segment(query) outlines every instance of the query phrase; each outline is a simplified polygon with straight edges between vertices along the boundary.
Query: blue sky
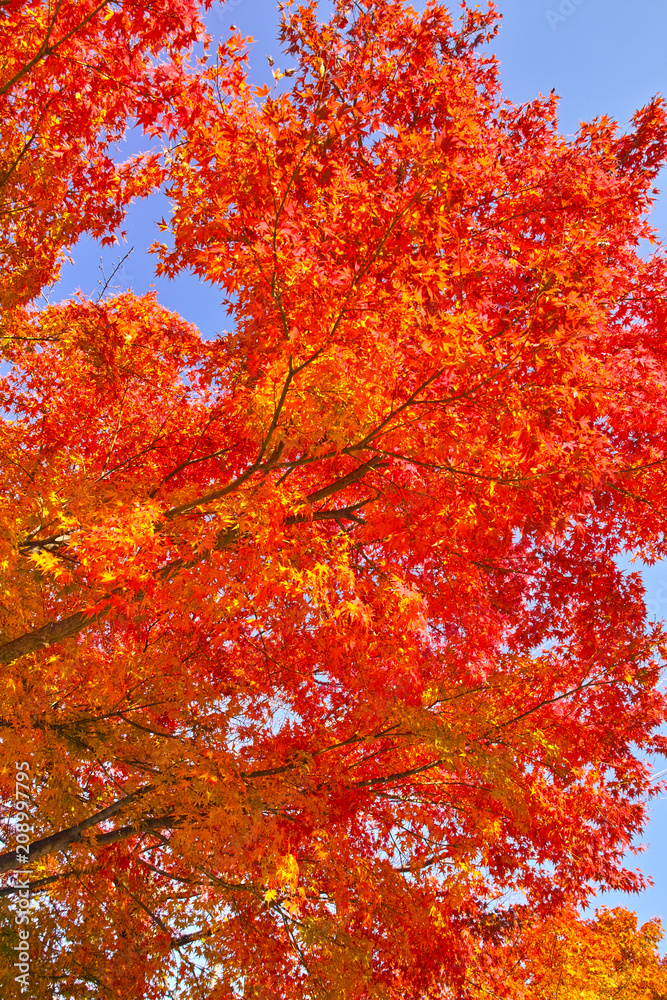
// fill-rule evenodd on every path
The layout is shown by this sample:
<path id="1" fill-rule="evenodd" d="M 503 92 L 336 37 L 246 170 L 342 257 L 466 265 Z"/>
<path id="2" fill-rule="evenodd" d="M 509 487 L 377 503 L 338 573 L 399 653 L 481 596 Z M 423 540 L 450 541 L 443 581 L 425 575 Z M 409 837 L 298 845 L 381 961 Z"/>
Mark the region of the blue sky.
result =
<path id="1" fill-rule="evenodd" d="M 667 3 L 663 0 L 496 0 L 504 21 L 492 49 L 500 60 L 504 95 L 518 104 L 554 90 L 560 97 L 561 131 L 572 134 L 581 121 L 605 114 L 625 125 L 636 109 L 647 103 L 656 93 L 667 94 Z M 174 282 L 156 282 L 144 250 L 158 236 L 152 222 L 169 209 L 155 200 L 135 206 L 128 221 L 128 245 L 136 248 L 116 277 L 116 283 L 140 293 L 155 283 L 161 301 L 195 323 L 208 337 L 226 327 L 217 292 L 202 286 L 196 279 L 184 275 Z M 599 898 L 607 905 L 625 904 L 636 910 L 641 920 L 660 915 L 667 929 L 667 798 L 661 797 L 651 806 L 651 822 L 642 839 L 650 845 L 648 852 L 629 864 L 641 867 L 655 882 L 654 888 L 636 898 L 611 893 Z M 211 33 L 226 32 L 232 22 L 245 34 L 255 37 L 250 78 L 259 83 L 270 80 L 266 54 L 280 55 L 275 37 L 276 7 L 274 0 L 234 0 L 209 16 Z M 74 251 L 75 266 L 66 268 L 53 299 L 68 295 L 80 287 L 86 294 L 95 294 L 101 274 L 98 264 L 102 253 L 93 243 L 83 242 Z M 649 609 L 656 618 L 667 617 L 667 563 L 645 570 Z M 667 190 L 654 207 L 653 223 L 667 240 Z M 127 247 L 119 253 L 118 248 L 103 252 L 107 274 Z M 663 187 L 667 188 L 667 171 L 663 176 Z"/>

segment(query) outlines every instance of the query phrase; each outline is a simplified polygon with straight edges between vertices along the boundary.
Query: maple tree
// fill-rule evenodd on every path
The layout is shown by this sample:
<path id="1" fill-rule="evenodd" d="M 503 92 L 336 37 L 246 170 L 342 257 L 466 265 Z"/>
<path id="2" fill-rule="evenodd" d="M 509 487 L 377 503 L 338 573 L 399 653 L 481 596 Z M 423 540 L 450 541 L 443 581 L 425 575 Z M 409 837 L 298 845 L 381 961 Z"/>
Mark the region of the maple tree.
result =
<path id="1" fill-rule="evenodd" d="M 285 5 L 281 33 L 286 63 L 274 89 L 251 87 L 245 76 L 246 43 L 234 30 L 206 63 L 187 55 L 202 29 L 196 4 L 11 2 L 3 4 L 3 312 L 0 656 L 6 673 L 1 706 L 5 897 L 0 952 L 15 955 L 17 872 L 30 877 L 32 997 L 474 997 L 477 969 L 511 996 L 510 965 L 519 924 L 543 956 L 567 913 L 600 885 L 632 890 L 644 883 L 622 860 L 655 792 L 645 755 L 664 750 L 665 699 L 658 685 L 665 635 L 647 619 L 640 574 L 621 571 L 616 558 L 628 550 L 651 562 L 664 554 L 665 440 L 664 255 L 641 256 L 655 179 L 667 155 L 666 109 L 659 98 L 638 113 L 628 134 L 602 117 L 569 141 L 558 134 L 554 97 L 517 107 L 503 101 L 488 48 L 498 15 L 466 8 L 459 23 L 437 2 L 416 13 L 400 0 L 338 1 L 329 22 L 319 22 L 315 3 Z M 130 201 L 164 184 L 175 209 L 155 250 L 162 274 L 190 269 L 223 295 L 231 328 L 211 341 L 148 295 L 36 304 L 79 234 L 111 237 Z M 650 966 L 654 939 L 622 915 L 576 925 L 560 950 L 614 948 L 618 926 Z M 126 165 L 114 163 L 109 149 L 135 119 L 166 146 Z M 30 776 L 30 807 L 18 814 L 14 794 L 17 761 Z M 17 835 L 31 829 L 28 865 L 18 860 Z M 22 991 L 7 960 L 3 995 Z M 587 996 L 584 972 L 569 993 Z"/>
<path id="2" fill-rule="evenodd" d="M 472 974 L 472 995 L 478 998 L 493 996 L 511 997 L 520 1000 L 609 1000 L 622 996 L 625 1000 L 662 1000 L 667 994 L 667 959 L 660 956 L 658 948 L 662 935 L 659 921 L 653 920 L 638 928 L 636 915 L 618 907 L 614 910 L 601 909 L 593 919 L 582 920 L 573 912 L 562 912 L 548 921 L 535 923 L 528 920 L 514 920 L 514 926 L 499 944 L 491 937 L 487 942 L 485 961 L 477 964 Z"/>
<path id="3" fill-rule="evenodd" d="M 173 99 L 186 86 L 196 87 L 196 79 L 186 74 L 184 64 L 192 44 L 202 34 L 201 4 L 195 0 L 151 0 L 141 3 L 114 3 L 107 0 L 4 0 L 0 6 L 0 199 L 0 308 L 4 309 L 31 301 L 56 277 L 63 252 L 84 232 L 110 242 L 132 197 L 147 193 L 161 178 L 158 157 L 150 153 L 119 164 L 114 162 L 114 146 L 124 135 L 130 118 L 148 132 L 178 125 L 178 103 Z"/>

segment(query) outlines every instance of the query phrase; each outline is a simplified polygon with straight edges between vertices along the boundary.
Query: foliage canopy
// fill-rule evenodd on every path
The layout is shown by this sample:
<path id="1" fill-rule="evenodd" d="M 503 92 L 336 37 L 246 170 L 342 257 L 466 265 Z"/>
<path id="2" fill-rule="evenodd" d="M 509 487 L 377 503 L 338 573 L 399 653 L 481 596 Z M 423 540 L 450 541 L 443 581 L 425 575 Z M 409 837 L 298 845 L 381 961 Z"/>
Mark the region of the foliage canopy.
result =
<path id="1" fill-rule="evenodd" d="M 584 923 L 570 916 L 596 885 L 639 889 L 642 880 L 622 860 L 653 792 L 645 754 L 664 750 L 665 699 L 658 686 L 665 636 L 646 616 L 641 579 L 617 566 L 626 550 L 650 561 L 663 557 L 667 438 L 664 253 L 641 255 L 655 179 L 667 155 L 667 124 L 661 99 L 638 112 L 628 134 L 603 117 L 566 140 L 558 132 L 554 97 L 517 107 L 503 101 L 488 48 L 498 15 L 466 8 L 458 21 L 434 1 L 417 14 L 401 0 L 336 0 L 330 21 L 320 23 L 314 2 L 284 4 L 281 34 L 288 82 L 253 89 L 245 78 L 246 41 L 233 31 L 203 63 L 188 54 L 204 30 L 196 1 L 9 0 L 0 7 L 0 301 L 2 330 L 0 507 L 2 739 L 6 884 L 0 950 L 15 954 L 17 881 L 28 871 L 32 889 L 30 994 L 34 997 L 370 998 L 553 997 L 556 967 L 564 998 L 665 996 L 657 930 L 618 910 Z M 155 250 L 161 273 L 193 272 L 219 289 L 231 328 L 210 341 L 147 294 L 39 305 L 66 252 L 83 232 L 111 241 L 130 201 L 160 187 L 174 204 Z M 164 149 L 118 165 L 113 145 L 135 121 Z M 14 800 L 17 762 L 29 765 L 29 868 L 17 860 L 22 804 Z M 597 993 L 599 955 L 605 955 L 608 993 Z M 8 962 L 3 996 L 21 991 Z"/>

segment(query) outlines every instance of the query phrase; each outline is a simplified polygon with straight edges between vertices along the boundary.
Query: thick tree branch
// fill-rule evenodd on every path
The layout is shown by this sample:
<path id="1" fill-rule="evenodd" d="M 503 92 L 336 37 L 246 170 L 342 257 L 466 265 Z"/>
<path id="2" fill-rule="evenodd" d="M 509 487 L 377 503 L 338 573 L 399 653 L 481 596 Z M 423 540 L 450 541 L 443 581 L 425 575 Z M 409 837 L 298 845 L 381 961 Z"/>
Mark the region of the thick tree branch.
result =
<path id="1" fill-rule="evenodd" d="M 76 635 L 105 616 L 111 608 L 112 603 L 110 599 L 97 611 L 81 610 L 65 618 L 52 621 L 31 632 L 22 635 L 0 646 L 0 663 L 10 663 L 23 656 L 31 654 Z M 158 574 L 159 579 L 164 580 L 170 579 L 178 570 L 195 566 L 210 555 L 210 550 L 205 550 L 191 560 L 180 559 L 174 560 L 162 568 Z M 240 536 L 239 527 L 233 526 L 220 532 L 217 537 L 214 550 L 218 551 L 229 547 L 237 541 Z M 132 595 L 132 603 L 139 603 L 145 595 L 140 591 Z M 117 588 L 111 594 L 116 597 L 125 595 L 122 588 Z"/>
<path id="2" fill-rule="evenodd" d="M 9 663 L 21 657 L 38 651 L 77 634 L 86 627 L 98 621 L 106 615 L 111 607 L 111 603 L 104 605 L 99 611 L 81 610 L 63 619 L 52 621 L 33 631 L 22 635 L 0 646 L 0 663 Z"/>
<path id="3" fill-rule="evenodd" d="M 31 844 L 28 852 L 29 862 L 38 860 L 45 856 L 58 852 L 81 840 L 83 834 L 88 830 L 96 826 L 120 812 L 128 805 L 152 790 L 152 786 L 145 786 L 119 800 L 76 825 L 36 841 Z M 0 855 L 0 873 L 17 870 L 24 866 L 19 859 L 15 848 Z M 104 840 L 108 835 L 103 834 L 97 838 L 97 843 L 112 842 Z M 112 834 L 120 831 L 111 831 Z"/>
<path id="4" fill-rule="evenodd" d="M 193 942 L 203 939 L 211 934 L 211 930 L 201 930 L 181 935 L 177 938 L 172 938 L 171 947 L 176 949 Z"/>
<path id="5" fill-rule="evenodd" d="M 310 494 L 309 493 L 307 498 L 311 504 L 315 503 L 332 495 L 361 480 L 368 472 L 387 462 L 380 454 L 374 456 L 355 470 L 340 478 L 329 485 Z"/>
<path id="6" fill-rule="evenodd" d="M 49 885 L 80 873 L 74 870 L 71 870 L 30 882 L 26 885 L 6 886 L 0 890 L 0 897 L 9 896 L 23 891 L 27 889 L 30 895 L 45 890 Z"/>

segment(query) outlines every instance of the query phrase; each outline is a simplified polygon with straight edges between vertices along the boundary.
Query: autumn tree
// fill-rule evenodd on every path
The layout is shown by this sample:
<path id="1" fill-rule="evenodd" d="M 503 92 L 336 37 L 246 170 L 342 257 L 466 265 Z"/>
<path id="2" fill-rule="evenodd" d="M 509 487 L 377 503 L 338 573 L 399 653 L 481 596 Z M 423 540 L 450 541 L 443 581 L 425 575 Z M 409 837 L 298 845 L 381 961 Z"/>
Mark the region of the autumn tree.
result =
<path id="1" fill-rule="evenodd" d="M 441 998 L 473 996 L 476 968 L 505 967 L 521 912 L 549 932 L 598 885 L 631 890 L 644 883 L 623 861 L 654 791 L 645 755 L 664 749 L 665 699 L 658 686 L 665 636 L 647 617 L 640 575 L 618 568 L 622 552 L 651 561 L 664 556 L 667 361 L 664 335 L 665 254 L 641 254 L 655 179 L 667 155 L 667 124 L 661 99 L 639 112 L 627 134 L 603 117 L 566 140 L 558 132 L 554 97 L 516 107 L 503 100 L 489 47 L 498 15 L 467 8 L 459 21 L 437 2 L 416 13 L 401 0 L 339 0 L 324 24 L 313 2 L 284 5 L 276 88 L 252 88 L 245 75 L 246 43 L 233 30 L 204 64 L 187 55 L 202 30 L 196 4 L 13 0 L 2 5 L 3 262 L 0 489 L 3 845 L 2 995 L 20 996 L 13 966 L 22 879 L 30 880 L 30 996 L 41 998 Z M 162 274 L 190 270 L 220 290 L 229 327 L 211 341 L 148 295 L 40 306 L 37 297 L 81 232 L 110 238 L 129 201 L 164 184 L 174 207 L 154 252 Z M 118 166 L 110 146 L 136 120 L 153 141 L 146 158 Z M 15 800 L 17 769 L 29 778 L 29 805 Z"/>
<path id="2" fill-rule="evenodd" d="M 630 1000 L 663 1000 L 667 995 L 667 960 L 658 953 L 662 933 L 659 920 L 652 920 L 638 928 L 636 915 L 620 908 L 609 910 L 603 908 L 591 919 L 580 919 L 575 912 L 565 911 L 545 921 L 533 921 L 528 913 L 513 913 L 512 927 L 506 926 L 502 936 L 495 929 L 488 937 L 482 961 L 478 961 L 470 970 L 470 994 L 479 1000 L 495 997 L 516 1000 Z"/>
<path id="3" fill-rule="evenodd" d="M 140 3 L 117 3 L 106 0 L 4 0 L 0 5 L 0 141 L 0 308 L 5 309 L 30 302 L 56 277 L 63 253 L 84 232 L 111 242 L 131 199 L 150 190 L 161 178 L 158 156 L 149 153 L 120 164 L 113 161 L 115 143 L 123 137 L 131 120 L 152 135 L 164 127 L 176 128 L 180 117 L 175 96 L 186 86 L 197 88 L 197 79 L 184 73 L 188 52 L 202 31 L 202 4 L 194 0 L 150 0 Z"/>

